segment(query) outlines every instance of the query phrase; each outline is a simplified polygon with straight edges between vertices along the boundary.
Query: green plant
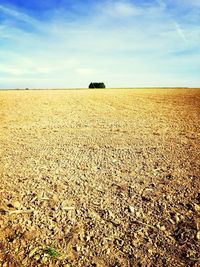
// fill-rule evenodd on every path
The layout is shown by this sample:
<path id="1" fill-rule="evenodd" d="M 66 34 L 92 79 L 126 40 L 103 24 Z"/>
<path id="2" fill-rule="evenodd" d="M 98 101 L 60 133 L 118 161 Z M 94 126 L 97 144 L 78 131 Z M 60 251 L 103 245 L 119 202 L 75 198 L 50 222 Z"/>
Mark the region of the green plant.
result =
<path id="1" fill-rule="evenodd" d="M 44 251 L 44 253 L 51 257 L 55 258 L 60 256 L 61 255 L 55 248 L 51 247 L 47 247 Z"/>

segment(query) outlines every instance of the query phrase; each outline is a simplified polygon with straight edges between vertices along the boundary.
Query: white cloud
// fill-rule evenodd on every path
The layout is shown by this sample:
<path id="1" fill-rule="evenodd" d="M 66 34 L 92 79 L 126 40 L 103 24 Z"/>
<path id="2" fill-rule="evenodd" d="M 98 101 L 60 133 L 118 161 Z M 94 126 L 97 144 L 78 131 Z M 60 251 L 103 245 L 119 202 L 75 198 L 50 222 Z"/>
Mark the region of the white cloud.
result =
<path id="1" fill-rule="evenodd" d="M 0 5 L 0 11 L 7 15 L 16 19 L 17 20 L 22 21 L 28 24 L 31 24 L 35 26 L 38 25 L 38 21 L 34 19 L 30 16 L 22 12 L 20 12 L 20 11 L 10 7 L 2 5 Z"/>
<path id="2" fill-rule="evenodd" d="M 178 35 L 182 38 L 181 39 L 185 42 L 187 41 L 186 36 L 183 29 L 181 28 L 180 24 L 178 24 L 175 20 L 174 25 Z"/>
<path id="3" fill-rule="evenodd" d="M 107 1 L 102 7 L 102 14 L 109 16 L 118 18 L 122 18 L 134 16 L 140 15 L 142 10 L 141 8 L 135 6 L 135 5 L 128 1 Z"/>

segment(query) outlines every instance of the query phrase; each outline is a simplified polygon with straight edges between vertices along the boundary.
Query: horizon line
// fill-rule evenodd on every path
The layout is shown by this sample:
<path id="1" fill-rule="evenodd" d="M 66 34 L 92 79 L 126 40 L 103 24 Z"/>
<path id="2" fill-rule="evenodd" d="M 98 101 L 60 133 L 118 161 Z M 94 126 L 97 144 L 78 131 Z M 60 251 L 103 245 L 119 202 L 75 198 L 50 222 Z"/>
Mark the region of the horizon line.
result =
<path id="1" fill-rule="evenodd" d="M 148 86 L 144 87 L 138 86 L 140 87 L 115 87 L 97 88 L 80 87 L 76 87 L 58 88 L 23 88 L 0 88 L 0 90 L 5 90 L 20 91 L 37 90 L 92 90 L 99 89 L 97 90 L 116 89 L 200 89 L 200 87 L 196 87 L 180 86 Z"/>

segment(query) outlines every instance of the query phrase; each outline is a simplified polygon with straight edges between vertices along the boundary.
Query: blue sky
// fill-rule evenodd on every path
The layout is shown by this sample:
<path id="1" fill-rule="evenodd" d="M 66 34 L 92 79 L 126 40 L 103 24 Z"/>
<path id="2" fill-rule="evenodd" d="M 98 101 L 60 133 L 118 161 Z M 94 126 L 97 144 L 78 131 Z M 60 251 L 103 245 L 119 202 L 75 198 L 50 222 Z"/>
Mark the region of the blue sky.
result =
<path id="1" fill-rule="evenodd" d="M 200 0 L 86 0 L 31 0 L 27 1 L 21 0 L 0 0 L 0 88 L 54 88 L 87 87 L 91 81 L 103 81 L 109 87 L 176 86 L 183 86 L 200 87 Z"/>

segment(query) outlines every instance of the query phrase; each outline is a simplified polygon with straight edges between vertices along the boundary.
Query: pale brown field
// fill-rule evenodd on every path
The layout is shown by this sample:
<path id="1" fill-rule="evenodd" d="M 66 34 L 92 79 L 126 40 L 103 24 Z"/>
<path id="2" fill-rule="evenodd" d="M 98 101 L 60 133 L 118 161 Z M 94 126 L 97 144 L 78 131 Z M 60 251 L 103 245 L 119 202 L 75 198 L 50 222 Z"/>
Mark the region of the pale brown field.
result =
<path id="1" fill-rule="evenodd" d="M 200 103 L 200 90 L 184 89 L 105 89 L 107 90 L 0 91 L 0 154 L 1 158 L 0 173 L 0 266 L 28 266 L 75 266 L 85 267 L 90 266 L 106 267 L 133 266 L 200 266 Z M 54 248 L 61 255 L 54 255 L 49 247 Z"/>

